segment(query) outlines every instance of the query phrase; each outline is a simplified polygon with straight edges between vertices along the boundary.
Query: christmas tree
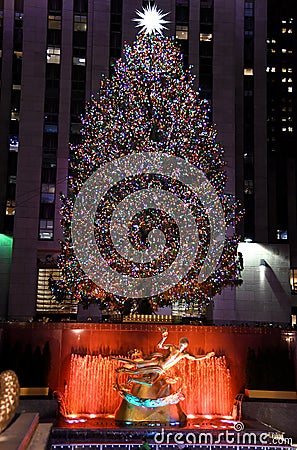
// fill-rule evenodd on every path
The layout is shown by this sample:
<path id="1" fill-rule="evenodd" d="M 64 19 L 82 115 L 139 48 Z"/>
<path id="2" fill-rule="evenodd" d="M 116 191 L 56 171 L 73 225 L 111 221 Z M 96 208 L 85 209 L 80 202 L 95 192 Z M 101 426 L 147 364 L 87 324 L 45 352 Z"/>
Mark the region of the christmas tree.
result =
<path id="1" fill-rule="evenodd" d="M 165 16 L 155 7 L 149 7 L 140 13 L 139 25 L 142 29 L 132 46 L 124 45 L 123 58 L 116 62 L 112 79 L 102 78 L 98 95 L 91 98 L 82 121 L 82 143 L 71 148 L 71 171 L 68 196 L 62 198 L 62 225 L 65 237 L 60 260 L 62 279 L 50 285 L 57 298 L 70 295 L 85 305 L 95 301 L 102 308 L 126 312 L 145 303 L 154 309 L 161 305 L 182 301 L 203 307 L 225 286 L 238 284 L 238 273 L 235 260 L 238 241 L 236 235 L 226 237 L 226 228 L 234 228 L 241 214 L 237 212 L 237 204 L 233 197 L 224 193 L 226 176 L 222 145 L 216 140 L 216 130 L 209 122 L 209 102 L 201 98 L 193 86 L 193 77 L 189 71 L 184 69 L 182 56 L 174 40 L 161 35 Z M 154 278 L 169 270 L 181 250 L 181 234 L 178 224 L 179 217 L 171 215 L 172 201 L 161 208 L 144 203 L 142 208 L 138 205 L 131 217 L 126 219 L 126 246 L 131 246 L 136 253 L 147 255 L 152 244 L 152 229 L 163 233 L 163 251 L 152 259 L 130 258 L 121 254 L 110 232 L 113 216 L 121 203 L 128 196 L 130 204 L 135 193 L 141 195 L 147 190 L 150 198 L 159 192 L 176 198 L 186 206 L 193 218 L 197 233 L 197 251 L 189 269 L 182 277 L 173 277 L 175 282 L 165 288 L 155 289 L 154 281 L 150 291 L 135 295 L 131 291 L 107 289 L 106 285 L 86 271 L 75 250 L 73 217 L 76 199 L 92 175 L 109 167 L 112 182 L 102 197 L 97 199 L 96 214 L 92 225 L 97 248 L 111 270 L 123 274 L 127 283 L 136 279 Z M 141 162 L 149 161 L 156 155 L 165 155 L 176 160 L 178 165 L 181 160 L 203 174 L 203 184 L 211 187 L 223 213 L 224 233 L 222 249 L 219 260 L 205 279 L 199 278 L 213 242 L 211 235 L 216 210 L 212 211 L 212 205 L 203 203 L 195 191 L 177 175 L 150 169 L 149 165 L 145 166 L 142 173 L 131 174 L 131 155 L 138 155 Z M 114 166 L 107 166 L 114 161 L 120 161 L 120 170 L 125 172 L 126 161 L 130 168 L 125 176 L 113 180 Z M 154 22 L 148 21 L 149 13 Z"/>

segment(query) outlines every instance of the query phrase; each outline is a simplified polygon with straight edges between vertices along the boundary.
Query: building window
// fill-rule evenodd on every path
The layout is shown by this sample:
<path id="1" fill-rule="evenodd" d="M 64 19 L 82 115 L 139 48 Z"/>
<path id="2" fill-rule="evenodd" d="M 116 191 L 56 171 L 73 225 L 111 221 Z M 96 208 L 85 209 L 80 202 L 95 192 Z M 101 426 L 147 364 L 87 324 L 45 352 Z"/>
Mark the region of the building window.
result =
<path id="1" fill-rule="evenodd" d="M 287 238 L 287 230 L 279 230 L 278 228 L 277 233 L 277 240 L 287 240 L 288 236 Z"/>
<path id="2" fill-rule="evenodd" d="M 6 201 L 6 215 L 11 216 L 15 215 L 15 200 L 10 200 L 10 199 Z"/>
<path id="3" fill-rule="evenodd" d="M 59 47 L 48 47 L 47 50 L 47 63 L 52 64 L 60 64 L 60 54 L 61 52 Z"/>
<path id="4" fill-rule="evenodd" d="M 12 135 L 9 138 L 9 151 L 12 152 L 18 152 L 19 147 L 19 143 L 18 136 Z"/>
<path id="5" fill-rule="evenodd" d="M 54 124 L 46 124 L 48 123 L 44 124 L 44 132 L 47 133 L 57 133 L 58 131 L 58 125 Z"/>
<path id="6" fill-rule="evenodd" d="M 64 296 L 61 299 L 63 302 L 58 302 L 50 289 L 50 283 L 60 279 L 61 277 L 61 270 L 55 267 L 47 267 L 43 268 L 39 268 L 38 271 L 37 294 L 36 311 L 37 314 L 43 314 L 47 313 L 52 314 L 77 314 L 77 304 L 68 296 Z"/>
<path id="7" fill-rule="evenodd" d="M 51 11 L 61 11 L 62 9 L 62 0 L 48 0 L 48 9 Z"/>
<path id="8" fill-rule="evenodd" d="M 253 68 L 244 68 L 244 75 L 247 76 L 253 76 Z"/>
<path id="9" fill-rule="evenodd" d="M 247 16 L 253 16 L 253 6 L 254 8 L 253 2 L 249 2 L 245 1 L 244 6 L 244 15 Z"/>
<path id="10" fill-rule="evenodd" d="M 88 11 L 88 0 L 74 0 L 74 3 L 73 8 L 75 12 L 83 13 L 87 13 Z"/>
<path id="11" fill-rule="evenodd" d="M 55 201 L 55 184 L 46 183 L 42 183 L 41 192 L 41 203 L 54 203 Z"/>
<path id="12" fill-rule="evenodd" d="M 291 293 L 293 294 L 297 294 L 297 268 L 291 268 L 290 271 L 290 279 Z"/>
<path id="13" fill-rule="evenodd" d="M 15 121 L 15 120 L 19 121 L 19 112 L 15 110 L 11 111 L 11 120 Z"/>
<path id="14" fill-rule="evenodd" d="M 54 223 L 53 219 L 40 219 L 39 228 L 39 239 L 44 240 L 52 240 L 54 235 Z"/>
<path id="15" fill-rule="evenodd" d="M 188 38 L 188 26 L 186 25 L 177 25 L 176 28 L 176 39 L 183 40 L 187 40 Z"/>
<path id="16" fill-rule="evenodd" d="M 84 66 L 86 65 L 86 58 L 84 57 L 73 57 L 73 65 Z"/>
<path id="17" fill-rule="evenodd" d="M 200 33 L 200 41 L 209 42 L 211 42 L 213 37 L 212 33 Z"/>
<path id="18" fill-rule="evenodd" d="M 244 180 L 244 193 L 249 195 L 253 194 L 253 180 L 249 179 L 251 180 Z"/>
<path id="19" fill-rule="evenodd" d="M 60 30 L 61 28 L 61 16 L 49 15 L 48 18 L 48 29 L 53 29 Z"/>
<path id="20" fill-rule="evenodd" d="M 74 20 L 73 31 L 83 31 L 83 32 L 87 31 L 87 16 L 83 15 L 74 15 Z"/>

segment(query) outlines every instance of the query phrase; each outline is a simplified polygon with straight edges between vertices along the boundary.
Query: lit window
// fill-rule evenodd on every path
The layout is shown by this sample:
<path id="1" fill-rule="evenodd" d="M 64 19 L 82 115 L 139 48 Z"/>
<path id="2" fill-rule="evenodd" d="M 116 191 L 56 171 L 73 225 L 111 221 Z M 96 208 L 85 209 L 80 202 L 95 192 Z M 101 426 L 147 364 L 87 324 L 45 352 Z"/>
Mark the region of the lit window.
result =
<path id="1" fill-rule="evenodd" d="M 292 73 L 292 68 L 288 68 L 287 71 L 290 73 Z"/>
<path id="2" fill-rule="evenodd" d="M 271 42 L 275 44 L 276 42 L 275 38 L 274 40 L 273 38 Z"/>
<path id="3" fill-rule="evenodd" d="M 50 284 L 62 278 L 61 270 L 56 267 L 57 262 L 53 259 L 48 261 L 46 257 L 39 262 L 37 286 L 36 313 L 39 314 L 77 314 L 77 303 L 72 300 L 70 296 L 63 292 L 58 296 L 54 295 L 50 288 Z"/>
<path id="4" fill-rule="evenodd" d="M 286 33 L 287 29 L 286 28 L 282 28 L 282 33 Z"/>
<path id="5" fill-rule="evenodd" d="M 49 193 L 41 193 L 41 203 L 47 204 L 51 204 L 55 203 L 55 194 Z"/>
<path id="6" fill-rule="evenodd" d="M 13 90 L 21 90 L 21 85 L 15 84 L 13 84 Z"/>
<path id="7" fill-rule="evenodd" d="M 74 22 L 73 31 L 87 31 L 87 16 L 81 15 L 75 15 L 74 18 Z"/>
<path id="8" fill-rule="evenodd" d="M 244 193 L 249 195 L 253 194 L 253 180 L 244 180 Z"/>
<path id="9" fill-rule="evenodd" d="M 288 83 L 292 83 L 292 78 L 288 78 L 287 82 L 288 80 Z"/>
<path id="10" fill-rule="evenodd" d="M 286 122 L 287 119 L 286 118 L 282 118 L 282 121 L 285 122 Z"/>
<path id="11" fill-rule="evenodd" d="M 253 68 L 244 68 L 244 75 L 248 76 L 252 76 L 253 74 Z"/>
<path id="12" fill-rule="evenodd" d="M 7 200 L 6 203 L 6 215 L 10 216 L 15 215 L 15 200 Z"/>
<path id="13" fill-rule="evenodd" d="M 39 232 L 39 238 L 43 240 L 49 240 L 53 238 L 53 219 L 40 219 Z"/>
<path id="14" fill-rule="evenodd" d="M 8 180 L 9 184 L 16 184 L 16 175 L 10 175 Z"/>
<path id="15" fill-rule="evenodd" d="M 288 127 L 288 132 L 293 132 L 293 127 Z"/>
<path id="16" fill-rule="evenodd" d="M 269 50 L 272 52 L 270 53 L 276 53 L 276 50 L 274 49 Z"/>
<path id="17" fill-rule="evenodd" d="M 287 72 L 287 69 L 283 67 L 282 70 L 283 73 Z"/>
<path id="18" fill-rule="evenodd" d="M 204 33 L 200 33 L 200 41 L 208 41 L 206 42 L 212 41 L 212 39 L 213 35 L 211 34 Z"/>
<path id="19" fill-rule="evenodd" d="M 61 29 L 61 16 L 48 15 L 48 29 Z"/>
<path id="20" fill-rule="evenodd" d="M 287 128 L 286 127 L 282 127 L 282 132 L 286 132 L 287 130 Z"/>
<path id="21" fill-rule="evenodd" d="M 19 144 L 18 136 L 10 136 L 9 141 L 9 151 L 12 152 L 18 152 Z"/>
<path id="22" fill-rule="evenodd" d="M 277 239 L 280 240 L 286 240 L 287 238 L 287 230 L 277 230 Z"/>
<path id="23" fill-rule="evenodd" d="M 60 64 L 60 48 L 58 47 L 48 47 L 47 50 L 47 63 L 52 64 Z"/>
<path id="24" fill-rule="evenodd" d="M 251 2 L 245 2 L 244 7 L 244 15 L 247 17 L 252 17 L 254 13 L 253 12 L 253 3 Z"/>
<path id="25" fill-rule="evenodd" d="M 270 71 L 270 67 L 266 67 L 266 72 L 269 72 Z"/>
<path id="26" fill-rule="evenodd" d="M 55 201 L 55 185 L 53 184 L 43 183 L 41 189 L 41 203 L 54 203 Z"/>
<path id="27" fill-rule="evenodd" d="M 290 282 L 292 293 L 293 294 L 297 294 L 297 269 L 295 268 L 291 268 L 290 271 Z"/>
<path id="28" fill-rule="evenodd" d="M 268 39 L 265 41 L 268 43 L 270 43 L 270 40 Z"/>
<path id="29" fill-rule="evenodd" d="M 286 20 L 282 20 L 282 24 L 286 24 L 287 23 Z"/>
<path id="30" fill-rule="evenodd" d="M 286 78 L 282 78 L 282 82 L 285 83 L 286 82 Z"/>
<path id="31" fill-rule="evenodd" d="M 293 92 L 293 90 L 292 86 L 289 86 L 288 88 L 288 92 L 291 93 Z"/>
<path id="32" fill-rule="evenodd" d="M 14 110 L 12 111 L 11 112 L 11 120 L 14 121 L 19 121 L 19 112 L 15 110 Z"/>
<path id="33" fill-rule="evenodd" d="M 182 25 L 177 25 L 176 28 L 176 38 L 180 40 L 187 40 L 188 38 L 188 26 Z"/>
<path id="34" fill-rule="evenodd" d="M 271 67 L 271 72 L 276 72 L 276 68 L 275 67 Z"/>
<path id="35" fill-rule="evenodd" d="M 288 50 L 288 53 L 291 54 L 292 54 L 292 50 Z"/>
<path id="36" fill-rule="evenodd" d="M 289 28 L 287 32 L 290 34 L 292 34 L 292 28 Z"/>
<path id="37" fill-rule="evenodd" d="M 57 133 L 58 131 L 58 125 L 54 124 L 45 124 L 44 127 L 44 132 L 49 133 Z"/>
<path id="38" fill-rule="evenodd" d="M 86 65 L 86 58 L 78 57 L 73 57 L 73 65 L 84 66 Z"/>
<path id="39" fill-rule="evenodd" d="M 23 55 L 23 52 L 19 51 L 14 51 L 14 57 L 15 55 L 17 59 L 22 59 Z"/>
<path id="40" fill-rule="evenodd" d="M 282 48 L 282 53 L 286 53 L 287 51 L 287 49 Z"/>

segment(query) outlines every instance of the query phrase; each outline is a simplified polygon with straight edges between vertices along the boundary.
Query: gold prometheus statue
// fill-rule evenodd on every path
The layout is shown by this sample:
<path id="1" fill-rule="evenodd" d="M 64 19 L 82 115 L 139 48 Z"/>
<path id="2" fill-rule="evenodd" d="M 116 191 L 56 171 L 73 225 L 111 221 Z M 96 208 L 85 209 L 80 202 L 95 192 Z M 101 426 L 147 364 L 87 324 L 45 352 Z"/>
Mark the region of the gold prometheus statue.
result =
<path id="1" fill-rule="evenodd" d="M 215 355 L 213 351 L 205 355 L 192 355 L 186 350 L 189 343 L 187 338 L 183 337 L 179 340 L 179 345 L 170 344 L 165 342 L 168 336 L 168 332 L 166 328 L 161 328 L 162 338 L 157 347 L 160 351 L 165 349 L 166 353 L 154 353 L 147 358 L 144 358 L 141 351 L 136 349 L 132 351 L 132 358 L 112 357 L 124 363 L 124 365 L 116 370 L 117 374 L 115 387 L 126 401 L 136 406 L 144 406 L 150 408 L 154 408 L 179 403 L 179 401 L 184 399 L 182 391 L 184 381 L 180 373 L 175 367 L 182 359 L 199 360 L 210 358 Z M 133 394 L 133 385 L 142 385 L 152 387 L 162 381 L 166 386 L 177 385 L 173 393 L 171 389 L 169 395 L 156 397 L 154 391 L 154 398 L 143 398 Z M 119 374 L 127 374 L 128 378 L 125 384 L 119 383 Z"/>

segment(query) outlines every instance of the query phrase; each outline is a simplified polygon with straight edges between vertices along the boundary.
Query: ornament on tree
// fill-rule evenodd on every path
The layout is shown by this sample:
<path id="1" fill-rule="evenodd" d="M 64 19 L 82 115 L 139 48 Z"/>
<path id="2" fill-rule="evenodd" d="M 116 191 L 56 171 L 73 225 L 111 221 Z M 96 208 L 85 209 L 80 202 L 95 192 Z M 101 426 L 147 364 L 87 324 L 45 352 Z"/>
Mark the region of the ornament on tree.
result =
<path id="1" fill-rule="evenodd" d="M 172 39 L 161 36 L 165 15 L 155 6 L 149 6 L 139 14 L 138 25 L 142 27 L 133 45 L 125 45 L 122 59 L 117 60 L 112 79 L 102 79 L 98 96 L 92 96 L 82 120 L 82 143 L 70 148 L 71 174 L 69 178 L 69 195 L 62 197 L 62 225 L 65 237 L 60 260 L 62 279 L 55 283 L 55 292 L 61 288 L 84 304 L 97 302 L 101 308 L 120 311 L 126 311 L 142 303 L 145 297 L 152 309 L 180 301 L 198 305 L 201 309 L 226 286 L 238 284 L 236 257 L 238 238 L 225 233 L 234 227 L 242 215 L 232 195 L 224 193 L 226 176 L 222 145 L 216 140 L 216 130 L 209 122 L 209 103 L 199 97 L 193 86 L 193 75 L 184 69 L 182 56 Z"/>

